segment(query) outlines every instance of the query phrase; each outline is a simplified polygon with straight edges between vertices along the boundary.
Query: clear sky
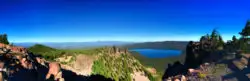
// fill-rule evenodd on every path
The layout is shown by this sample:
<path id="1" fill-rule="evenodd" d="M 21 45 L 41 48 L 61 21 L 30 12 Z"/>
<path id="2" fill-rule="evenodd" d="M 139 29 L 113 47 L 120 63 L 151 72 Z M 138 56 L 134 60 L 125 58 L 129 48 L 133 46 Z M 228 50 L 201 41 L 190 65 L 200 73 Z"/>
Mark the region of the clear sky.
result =
<path id="1" fill-rule="evenodd" d="M 250 20 L 250 0 L 0 0 L 0 33 L 7 33 L 11 42 L 70 42 L 93 41 L 152 41 L 175 40 L 196 40 L 200 38 L 200 36 L 211 32 L 215 27 L 220 32 L 225 40 L 231 39 L 232 35 L 237 35 L 242 30 L 248 18 Z"/>

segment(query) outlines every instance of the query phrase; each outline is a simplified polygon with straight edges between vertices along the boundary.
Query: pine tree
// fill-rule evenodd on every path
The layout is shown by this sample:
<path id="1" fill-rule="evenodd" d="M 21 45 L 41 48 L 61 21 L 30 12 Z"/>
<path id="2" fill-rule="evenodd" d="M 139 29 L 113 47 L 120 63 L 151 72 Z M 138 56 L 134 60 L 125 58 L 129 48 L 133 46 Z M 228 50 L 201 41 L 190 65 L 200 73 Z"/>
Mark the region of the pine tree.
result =
<path id="1" fill-rule="evenodd" d="M 238 33 L 244 38 L 248 36 L 250 36 L 250 20 L 248 20 L 246 24 L 244 30 L 243 28 L 242 32 Z"/>
<path id="2" fill-rule="evenodd" d="M 217 41 L 218 40 L 219 34 L 217 30 L 215 28 L 212 32 L 211 37 L 211 39 Z"/>
<path id="3" fill-rule="evenodd" d="M 239 33 L 241 35 L 241 39 L 238 41 L 240 41 L 239 44 L 240 49 L 246 52 L 247 51 L 249 50 L 248 42 L 249 40 L 248 36 L 250 36 L 250 20 L 248 20 L 244 28 L 245 29 L 241 29 L 243 30 Z"/>
<path id="4" fill-rule="evenodd" d="M 219 42 L 223 42 L 224 43 L 223 39 L 222 38 L 220 34 L 219 37 Z"/>
<path id="5" fill-rule="evenodd" d="M 242 51 L 245 51 L 247 49 L 246 45 L 245 38 L 241 37 L 238 42 L 239 46 Z"/>
<path id="6" fill-rule="evenodd" d="M 7 34 L 3 34 L 3 43 L 5 44 L 9 44 L 8 37 L 7 39 Z"/>
<path id="7" fill-rule="evenodd" d="M 0 43 L 7 44 L 9 44 L 7 36 L 7 34 L 3 34 L 1 35 L 0 36 Z"/>
<path id="8" fill-rule="evenodd" d="M 232 41 L 234 42 L 237 42 L 238 41 L 235 35 L 232 37 Z"/>
<path id="9" fill-rule="evenodd" d="M 200 42 L 205 42 L 206 38 L 207 37 L 203 36 L 200 38 Z"/>
<path id="10" fill-rule="evenodd" d="M 3 35 L 0 35 L 0 43 L 3 43 Z"/>
<path id="11" fill-rule="evenodd" d="M 204 36 L 203 35 L 200 39 L 200 48 L 203 49 L 206 42 L 206 37 Z"/>
<path id="12" fill-rule="evenodd" d="M 232 45 L 232 48 L 237 49 L 239 48 L 239 44 L 240 45 L 238 40 L 235 35 L 232 37 L 232 43 L 231 41 Z"/>
<path id="13" fill-rule="evenodd" d="M 218 42 L 219 38 L 218 39 L 219 35 L 219 34 L 215 28 L 212 32 L 211 37 L 211 46 L 212 50 L 215 50 L 218 46 L 219 40 Z"/>
<path id="14" fill-rule="evenodd" d="M 220 34 L 219 36 L 218 47 L 223 47 L 224 46 L 224 42 Z"/>

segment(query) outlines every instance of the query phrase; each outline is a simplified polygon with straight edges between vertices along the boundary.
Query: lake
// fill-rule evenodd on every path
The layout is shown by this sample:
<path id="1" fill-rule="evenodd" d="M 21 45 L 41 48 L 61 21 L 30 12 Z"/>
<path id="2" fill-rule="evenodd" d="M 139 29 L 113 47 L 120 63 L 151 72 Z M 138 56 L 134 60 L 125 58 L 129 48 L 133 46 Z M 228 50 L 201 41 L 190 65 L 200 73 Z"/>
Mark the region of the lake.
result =
<path id="1" fill-rule="evenodd" d="M 164 58 L 173 56 L 177 56 L 181 55 L 181 52 L 183 51 L 177 50 L 167 50 L 153 49 L 132 49 L 129 51 L 134 51 L 139 53 L 144 56 L 150 58 Z"/>

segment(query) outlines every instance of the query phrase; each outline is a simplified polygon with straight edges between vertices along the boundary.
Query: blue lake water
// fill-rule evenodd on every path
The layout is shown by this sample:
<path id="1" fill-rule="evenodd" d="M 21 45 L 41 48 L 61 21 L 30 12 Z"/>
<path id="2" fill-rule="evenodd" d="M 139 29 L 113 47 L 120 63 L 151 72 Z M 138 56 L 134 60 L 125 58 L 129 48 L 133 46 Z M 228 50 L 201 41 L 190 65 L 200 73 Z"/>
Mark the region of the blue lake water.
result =
<path id="1" fill-rule="evenodd" d="M 179 50 L 167 50 L 153 49 L 132 49 L 129 51 L 133 51 L 137 52 L 146 57 L 153 58 L 164 58 L 173 56 L 177 56 L 181 55 L 181 51 Z"/>

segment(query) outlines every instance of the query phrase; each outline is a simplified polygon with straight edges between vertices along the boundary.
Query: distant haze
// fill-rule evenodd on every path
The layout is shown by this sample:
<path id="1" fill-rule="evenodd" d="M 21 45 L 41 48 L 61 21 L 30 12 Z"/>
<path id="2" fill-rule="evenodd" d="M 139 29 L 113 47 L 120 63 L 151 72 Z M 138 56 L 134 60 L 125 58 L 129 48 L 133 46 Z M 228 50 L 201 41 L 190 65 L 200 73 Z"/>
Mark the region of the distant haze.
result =
<path id="1" fill-rule="evenodd" d="M 26 47 L 27 48 L 32 46 L 36 44 L 42 44 L 53 48 L 62 49 L 67 49 L 82 48 L 96 47 L 103 46 L 107 46 L 120 45 L 131 44 L 134 42 L 127 42 L 111 41 L 100 41 L 98 42 L 66 42 L 56 43 L 50 42 L 38 43 L 34 43 L 30 42 L 29 44 L 29 42 L 23 43 L 14 43 L 14 45 Z"/>

